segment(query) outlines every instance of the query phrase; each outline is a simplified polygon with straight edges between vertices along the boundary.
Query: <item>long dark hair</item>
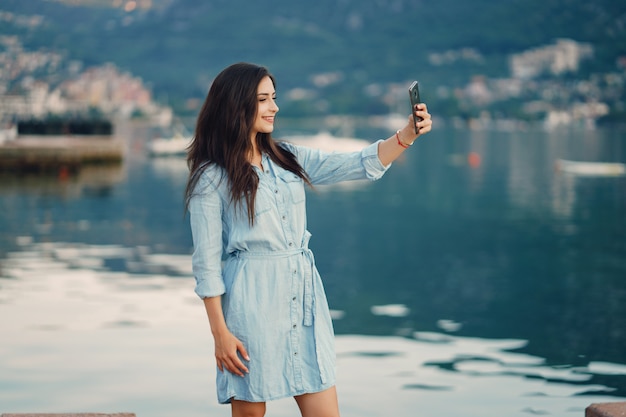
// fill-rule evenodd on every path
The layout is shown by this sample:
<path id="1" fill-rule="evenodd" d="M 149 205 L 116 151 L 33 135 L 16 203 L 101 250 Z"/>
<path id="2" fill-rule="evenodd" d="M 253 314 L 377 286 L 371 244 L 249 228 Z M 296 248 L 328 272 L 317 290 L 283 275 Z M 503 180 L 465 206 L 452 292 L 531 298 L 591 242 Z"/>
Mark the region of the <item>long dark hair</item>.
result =
<path id="1" fill-rule="evenodd" d="M 228 179 L 231 203 L 241 208 L 243 199 L 247 204 L 247 217 L 250 225 L 254 225 L 254 207 L 259 178 L 248 159 L 252 149 L 250 138 L 250 132 L 255 121 L 258 103 L 257 92 L 259 84 L 265 77 L 270 77 L 275 87 L 275 79 L 265 67 L 247 63 L 238 63 L 225 68 L 214 80 L 198 116 L 194 135 L 187 154 L 187 163 L 190 171 L 185 192 L 185 204 L 186 210 L 202 171 L 212 163 L 224 169 Z M 256 133 L 256 143 L 259 151 L 267 154 L 276 164 L 302 178 L 307 184 L 311 185 L 306 173 L 297 161 L 295 155 L 283 147 L 278 145 L 269 133 Z"/>

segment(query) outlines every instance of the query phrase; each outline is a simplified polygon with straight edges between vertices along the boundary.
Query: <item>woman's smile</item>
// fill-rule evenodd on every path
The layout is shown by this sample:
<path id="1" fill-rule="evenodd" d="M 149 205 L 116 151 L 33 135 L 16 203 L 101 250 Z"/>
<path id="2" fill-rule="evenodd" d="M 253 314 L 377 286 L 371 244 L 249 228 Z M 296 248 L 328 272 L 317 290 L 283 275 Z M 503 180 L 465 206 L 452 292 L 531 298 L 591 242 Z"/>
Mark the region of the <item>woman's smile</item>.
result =
<path id="1" fill-rule="evenodd" d="M 279 109 L 276 103 L 276 93 L 272 79 L 268 75 L 262 79 L 258 86 L 257 93 L 257 113 L 255 121 L 251 131 L 251 139 L 254 139 L 258 133 L 269 133 L 273 132 L 275 116 Z"/>

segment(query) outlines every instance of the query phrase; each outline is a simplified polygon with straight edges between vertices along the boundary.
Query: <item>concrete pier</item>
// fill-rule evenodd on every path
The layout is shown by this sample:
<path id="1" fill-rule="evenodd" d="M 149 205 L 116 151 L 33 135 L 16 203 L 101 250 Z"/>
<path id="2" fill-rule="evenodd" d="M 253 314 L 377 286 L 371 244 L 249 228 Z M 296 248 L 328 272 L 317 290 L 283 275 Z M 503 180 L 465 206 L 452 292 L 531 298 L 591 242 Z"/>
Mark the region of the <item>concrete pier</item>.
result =
<path id="1" fill-rule="evenodd" d="M 118 413 L 112 414 L 92 413 L 58 414 L 36 414 L 2 414 L 0 417 L 135 417 L 135 414 L 131 413 Z"/>
<path id="2" fill-rule="evenodd" d="M 111 137 L 42 137 L 33 136 L 29 137 L 20 137 L 15 140 L 8 141 L 0 145 L 0 171 L 9 172 L 44 172 L 57 171 L 61 168 L 72 171 L 78 170 L 84 164 L 95 164 L 118 163 L 123 159 L 124 147 L 122 142 Z"/>
<path id="3" fill-rule="evenodd" d="M 602 403 L 592 404 L 586 408 L 585 413 L 585 417 L 626 417 L 626 402 L 615 402 L 611 403 Z"/>
<path id="4" fill-rule="evenodd" d="M 116 413 L 112 414 L 92 413 L 83 413 L 61 414 L 46 414 L 36 413 L 32 414 L 24 413 L 18 414 L 2 414 L 0 417 L 136 417 L 134 413 Z"/>

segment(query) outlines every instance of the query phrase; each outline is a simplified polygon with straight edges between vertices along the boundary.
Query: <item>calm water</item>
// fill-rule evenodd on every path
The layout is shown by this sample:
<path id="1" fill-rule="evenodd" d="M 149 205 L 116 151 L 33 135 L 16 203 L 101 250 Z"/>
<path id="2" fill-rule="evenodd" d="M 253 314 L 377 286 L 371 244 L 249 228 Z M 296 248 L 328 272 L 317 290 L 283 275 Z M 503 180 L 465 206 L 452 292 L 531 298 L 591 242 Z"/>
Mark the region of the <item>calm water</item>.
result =
<path id="1" fill-rule="evenodd" d="M 311 245 L 333 309 L 337 339 L 340 403 L 344 416 L 423 415 L 494 417 L 531 415 L 580 416 L 591 402 L 626 401 L 626 176 L 585 176 L 556 171 L 556 159 L 626 162 L 626 133 L 611 131 L 557 131 L 480 132 L 440 129 L 417 143 L 380 181 L 320 188 L 308 193 L 309 227 L 313 234 Z M 0 412 L 131 411 L 142 417 L 229 415 L 229 407 L 216 405 L 211 336 L 201 303 L 195 298 L 190 268 L 191 237 L 181 203 L 187 173 L 183 159 L 150 159 L 145 152 L 146 129 L 123 127 L 117 133 L 128 140 L 129 154 L 123 166 L 85 169 L 75 178 L 0 177 Z M 289 416 L 298 412 L 290 399 L 269 404 L 268 415 Z M 370 130 L 357 135 L 372 140 L 377 136 Z"/>

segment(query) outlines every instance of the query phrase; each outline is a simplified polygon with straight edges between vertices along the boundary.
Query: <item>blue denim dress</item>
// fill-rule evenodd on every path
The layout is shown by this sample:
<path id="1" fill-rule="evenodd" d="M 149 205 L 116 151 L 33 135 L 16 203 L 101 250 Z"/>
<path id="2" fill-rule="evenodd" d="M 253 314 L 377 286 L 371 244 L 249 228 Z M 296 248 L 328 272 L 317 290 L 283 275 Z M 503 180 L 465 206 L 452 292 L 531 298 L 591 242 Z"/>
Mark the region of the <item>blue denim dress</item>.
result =
<path id="1" fill-rule="evenodd" d="M 222 305 L 227 327 L 246 346 L 250 359 L 246 364 L 250 372 L 243 377 L 217 370 L 217 394 L 219 403 L 228 403 L 233 399 L 254 402 L 262 402 L 307 393 L 320 392 L 335 385 L 335 360 L 333 328 L 323 285 L 308 244 L 311 234 L 306 230 L 305 185 L 299 177 L 275 164 L 267 155 L 262 155 L 263 170 L 255 168 L 260 180 L 256 197 L 254 226 L 249 226 L 246 208 L 235 210 L 230 201 L 227 179 L 221 168 L 211 164 L 203 171 L 189 202 L 190 219 L 194 248 L 192 263 L 196 284 L 195 293 L 202 298 L 222 295 Z M 377 180 L 388 169 L 377 158 L 378 141 L 356 153 L 328 153 L 287 143 L 280 143 L 294 154 L 314 185 L 361 179 Z"/>

